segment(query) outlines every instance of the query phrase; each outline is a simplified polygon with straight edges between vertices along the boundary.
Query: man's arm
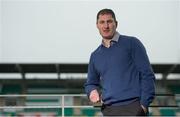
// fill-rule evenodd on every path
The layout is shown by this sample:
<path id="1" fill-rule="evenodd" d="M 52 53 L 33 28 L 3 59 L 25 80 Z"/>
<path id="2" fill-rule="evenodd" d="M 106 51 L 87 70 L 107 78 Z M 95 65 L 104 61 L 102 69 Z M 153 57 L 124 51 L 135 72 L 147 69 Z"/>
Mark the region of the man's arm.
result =
<path id="1" fill-rule="evenodd" d="M 85 86 L 85 90 L 87 95 L 90 100 L 90 101 L 94 103 L 99 101 L 100 99 L 99 93 L 98 92 L 100 79 L 99 81 L 99 75 L 97 71 L 94 66 L 93 57 L 92 53 L 91 55 L 90 60 L 88 67 L 88 76 L 86 82 L 84 86 Z"/>
<path id="2" fill-rule="evenodd" d="M 155 95 L 155 77 L 151 66 L 145 49 L 143 45 L 138 39 L 134 39 L 132 45 L 133 57 L 135 64 L 136 67 L 140 74 L 141 80 L 140 78 L 141 82 L 141 94 L 140 103 L 142 104 L 142 108 L 146 111 L 149 105 L 153 100 Z"/>

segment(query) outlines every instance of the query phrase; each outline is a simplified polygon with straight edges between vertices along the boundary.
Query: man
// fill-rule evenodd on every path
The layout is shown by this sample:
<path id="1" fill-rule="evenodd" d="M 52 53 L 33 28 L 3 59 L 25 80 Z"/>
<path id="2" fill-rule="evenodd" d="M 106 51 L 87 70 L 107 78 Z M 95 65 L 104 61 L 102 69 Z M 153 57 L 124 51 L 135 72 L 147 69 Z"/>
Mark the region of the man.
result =
<path id="1" fill-rule="evenodd" d="M 98 12 L 97 16 L 97 20 L 96 24 L 100 34 L 102 37 L 102 43 L 91 55 L 89 64 L 88 69 L 88 76 L 87 81 L 85 84 L 85 90 L 91 102 L 95 103 L 99 102 L 103 103 L 101 110 L 104 116 L 123 116 L 127 115 L 130 116 L 143 115 L 147 115 L 148 111 L 148 106 L 152 101 L 154 97 L 155 93 L 154 83 L 155 77 L 153 72 L 147 55 L 144 47 L 140 41 L 136 38 L 130 36 L 120 35 L 116 30 L 118 23 L 115 16 L 114 12 L 110 9 L 103 9 Z M 101 89 L 101 94 L 100 91 L 100 87 Z"/>

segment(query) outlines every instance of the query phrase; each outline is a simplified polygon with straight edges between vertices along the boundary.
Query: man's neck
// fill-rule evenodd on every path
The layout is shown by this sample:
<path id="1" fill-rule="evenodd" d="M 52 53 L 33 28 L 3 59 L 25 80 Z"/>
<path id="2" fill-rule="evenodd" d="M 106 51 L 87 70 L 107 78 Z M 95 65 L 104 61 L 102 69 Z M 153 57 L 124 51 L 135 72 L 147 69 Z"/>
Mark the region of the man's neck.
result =
<path id="1" fill-rule="evenodd" d="M 105 47 L 109 48 L 111 46 L 111 42 L 112 40 L 117 42 L 119 38 L 120 34 L 116 31 L 113 36 L 112 38 L 104 38 L 102 39 L 102 43 Z"/>
<path id="2" fill-rule="evenodd" d="M 103 39 L 103 45 L 108 48 L 110 47 L 110 43 L 111 39 Z"/>

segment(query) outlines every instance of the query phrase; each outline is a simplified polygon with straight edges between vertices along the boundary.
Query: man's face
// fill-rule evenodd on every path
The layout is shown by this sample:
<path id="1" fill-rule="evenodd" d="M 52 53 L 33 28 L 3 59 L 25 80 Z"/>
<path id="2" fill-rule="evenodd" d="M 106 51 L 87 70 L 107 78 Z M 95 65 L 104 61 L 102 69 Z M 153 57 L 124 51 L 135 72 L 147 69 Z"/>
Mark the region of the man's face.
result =
<path id="1" fill-rule="evenodd" d="M 104 40 L 105 39 L 112 39 L 115 33 L 117 27 L 117 23 L 116 22 L 112 16 L 111 14 L 102 14 L 104 15 L 99 15 L 99 18 L 96 25 L 97 25 L 97 27 L 100 33 Z"/>

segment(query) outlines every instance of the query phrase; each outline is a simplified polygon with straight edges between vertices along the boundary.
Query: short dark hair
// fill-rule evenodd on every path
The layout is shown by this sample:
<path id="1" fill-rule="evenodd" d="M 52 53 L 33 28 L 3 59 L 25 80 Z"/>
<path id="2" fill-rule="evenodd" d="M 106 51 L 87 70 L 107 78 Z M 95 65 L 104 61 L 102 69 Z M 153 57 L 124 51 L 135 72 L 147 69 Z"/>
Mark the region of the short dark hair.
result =
<path id="1" fill-rule="evenodd" d="M 105 8 L 105 9 L 100 10 L 97 14 L 97 20 L 96 18 L 97 22 L 99 18 L 99 15 L 110 14 L 112 15 L 112 19 L 113 17 L 116 23 L 117 22 L 116 19 L 115 12 L 114 14 L 113 10 Z"/>

